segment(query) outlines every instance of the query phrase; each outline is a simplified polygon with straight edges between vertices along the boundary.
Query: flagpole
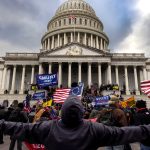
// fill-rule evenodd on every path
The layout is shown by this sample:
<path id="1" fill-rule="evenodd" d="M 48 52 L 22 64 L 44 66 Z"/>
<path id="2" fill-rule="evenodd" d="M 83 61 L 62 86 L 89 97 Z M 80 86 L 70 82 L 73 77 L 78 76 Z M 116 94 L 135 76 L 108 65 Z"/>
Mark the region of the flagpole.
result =
<path id="1" fill-rule="evenodd" d="M 74 19 L 74 43 L 75 41 L 75 17 Z"/>

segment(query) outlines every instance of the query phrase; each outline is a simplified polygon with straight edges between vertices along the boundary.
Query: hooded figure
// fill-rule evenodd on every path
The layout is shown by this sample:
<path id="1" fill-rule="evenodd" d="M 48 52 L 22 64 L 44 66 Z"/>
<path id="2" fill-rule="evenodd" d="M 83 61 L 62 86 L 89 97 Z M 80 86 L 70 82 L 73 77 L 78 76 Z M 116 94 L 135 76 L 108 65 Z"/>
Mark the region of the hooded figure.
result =
<path id="1" fill-rule="evenodd" d="M 79 97 L 71 96 L 70 97 L 69 96 L 63 105 L 62 108 L 62 123 L 68 127 L 74 127 L 80 125 L 83 121 L 83 117 L 84 109 L 82 105 L 80 100 L 77 98 Z"/>
<path id="2" fill-rule="evenodd" d="M 146 142 L 150 143 L 150 125 L 146 125 L 135 127 L 124 127 L 120 128 L 114 127 L 109 127 L 104 125 L 100 123 L 94 123 L 89 121 L 83 120 L 83 108 L 80 101 L 77 97 L 69 97 L 65 102 L 62 108 L 62 120 L 55 120 L 35 123 L 33 124 L 26 124 L 10 122 L 7 122 L 3 120 L 0 120 L 0 128 L 4 133 L 9 135 L 13 135 L 14 138 L 31 143 L 38 144 L 43 144 L 47 150 L 95 150 L 101 146 L 122 145 L 128 143 L 136 142 L 140 142 L 144 140 L 149 140 Z"/>

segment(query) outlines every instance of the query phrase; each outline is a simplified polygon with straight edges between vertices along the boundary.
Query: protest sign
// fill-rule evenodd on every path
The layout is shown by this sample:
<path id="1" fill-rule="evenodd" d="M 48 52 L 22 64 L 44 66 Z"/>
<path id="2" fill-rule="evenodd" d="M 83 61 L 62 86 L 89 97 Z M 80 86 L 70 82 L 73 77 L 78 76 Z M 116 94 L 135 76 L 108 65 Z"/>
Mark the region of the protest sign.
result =
<path id="1" fill-rule="evenodd" d="M 36 81 L 38 85 L 38 86 L 43 87 L 49 86 L 53 86 L 58 84 L 57 74 L 41 74 L 36 76 Z"/>
<path id="2" fill-rule="evenodd" d="M 92 101 L 92 105 L 96 106 L 100 106 L 109 105 L 110 96 L 106 95 L 108 96 L 97 96 L 93 102 Z"/>
<path id="3" fill-rule="evenodd" d="M 33 100 L 41 100 L 45 99 L 46 93 L 45 95 L 45 91 L 41 92 L 38 92 L 33 94 L 32 99 Z"/>

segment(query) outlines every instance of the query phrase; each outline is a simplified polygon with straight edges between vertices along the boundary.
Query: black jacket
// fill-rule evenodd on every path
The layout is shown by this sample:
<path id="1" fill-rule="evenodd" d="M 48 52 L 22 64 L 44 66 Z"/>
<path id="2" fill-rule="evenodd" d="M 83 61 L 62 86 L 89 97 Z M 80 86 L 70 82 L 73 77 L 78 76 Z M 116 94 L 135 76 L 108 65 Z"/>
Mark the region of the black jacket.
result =
<path id="1" fill-rule="evenodd" d="M 41 123 L 31 124 L 16 123 L 10 122 L 6 122 L 0 121 L 1 128 L 4 132 L 5 134 L 12 135 L 16 138 L 21 140 L 25 140 L 31 143 L 33 143 L 44 144 L 47 149 L 50 150 L 95 150 L 99 147 L 101 146 L 112 145 L 120 145 L 128 143 L 136 142 L 140 142 L 144 140 L 149 140 L 147 143 L 150 143 L 150 130 L 150 125 L 145 126 L 131 127 L 124 127 L 120 128 L 114 127 L 109 127 L 99 123 L 94 123 L 86 121 L 83 121 L 78 127 L 70 128 L 66 127 L 61 121 L 50 121 Z"/>
<path id="2" fill-rule="evenodd" d="M 94 123 L 87 121 L 83 121 L 83 111 L 84 113 L 83 107 L 81 103 L 77 97 L 69 97 L 65 102 L 62 107 L 62 120 L 59 120 L 35 123 L 35 124 L 20 123 L 16 123 L 0 121 L 0 126 L 1 130 L 3 130 L 5 134 L 12 135 L 16 138 L 21 140 L 25 140 L 31 143 L 36 143 L 45 145 L 47 150 L 95 150 L 101 146 L 120 145 L 139 141 L 140 142 L 144 140 L 150 139 L 150 125 L 145 126 L 133 127 L 124 127 L 120 128 L 114 127 L 109 127 L 99 123 Z"/>
<path id="3" fill-rule="evenodd" d="M 134 118 L 134 125 L 145 125 L 150 124 L 150 112 L 145 108 L 140 110 L 139 110 L 135 113 Z"/>

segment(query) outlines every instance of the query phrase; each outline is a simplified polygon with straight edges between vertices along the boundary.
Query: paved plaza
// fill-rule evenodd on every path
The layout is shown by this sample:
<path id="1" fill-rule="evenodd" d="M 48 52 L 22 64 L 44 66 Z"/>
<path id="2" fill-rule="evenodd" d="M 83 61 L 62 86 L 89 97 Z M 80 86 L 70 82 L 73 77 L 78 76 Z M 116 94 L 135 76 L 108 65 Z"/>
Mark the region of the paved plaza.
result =
<path id="1" fill-rule="evenodd" d="M 0 146 L 0 150 L 9 150 L 10 139 L 9 136 L 4 136 L 4 141 L 5 143 L 1 145 Z M 132 150 L 140 150 L 139 145 L 140 144 L 131 144 L 132 148 Z M 21 150 L 28 150 L 24 144 L 23 145 L 23 149 Z M 104 148 L 100 148 L 97 150 L 104 150 Z M 16 150 L 17 150 L 16 146 L 15 149 Z"/>

